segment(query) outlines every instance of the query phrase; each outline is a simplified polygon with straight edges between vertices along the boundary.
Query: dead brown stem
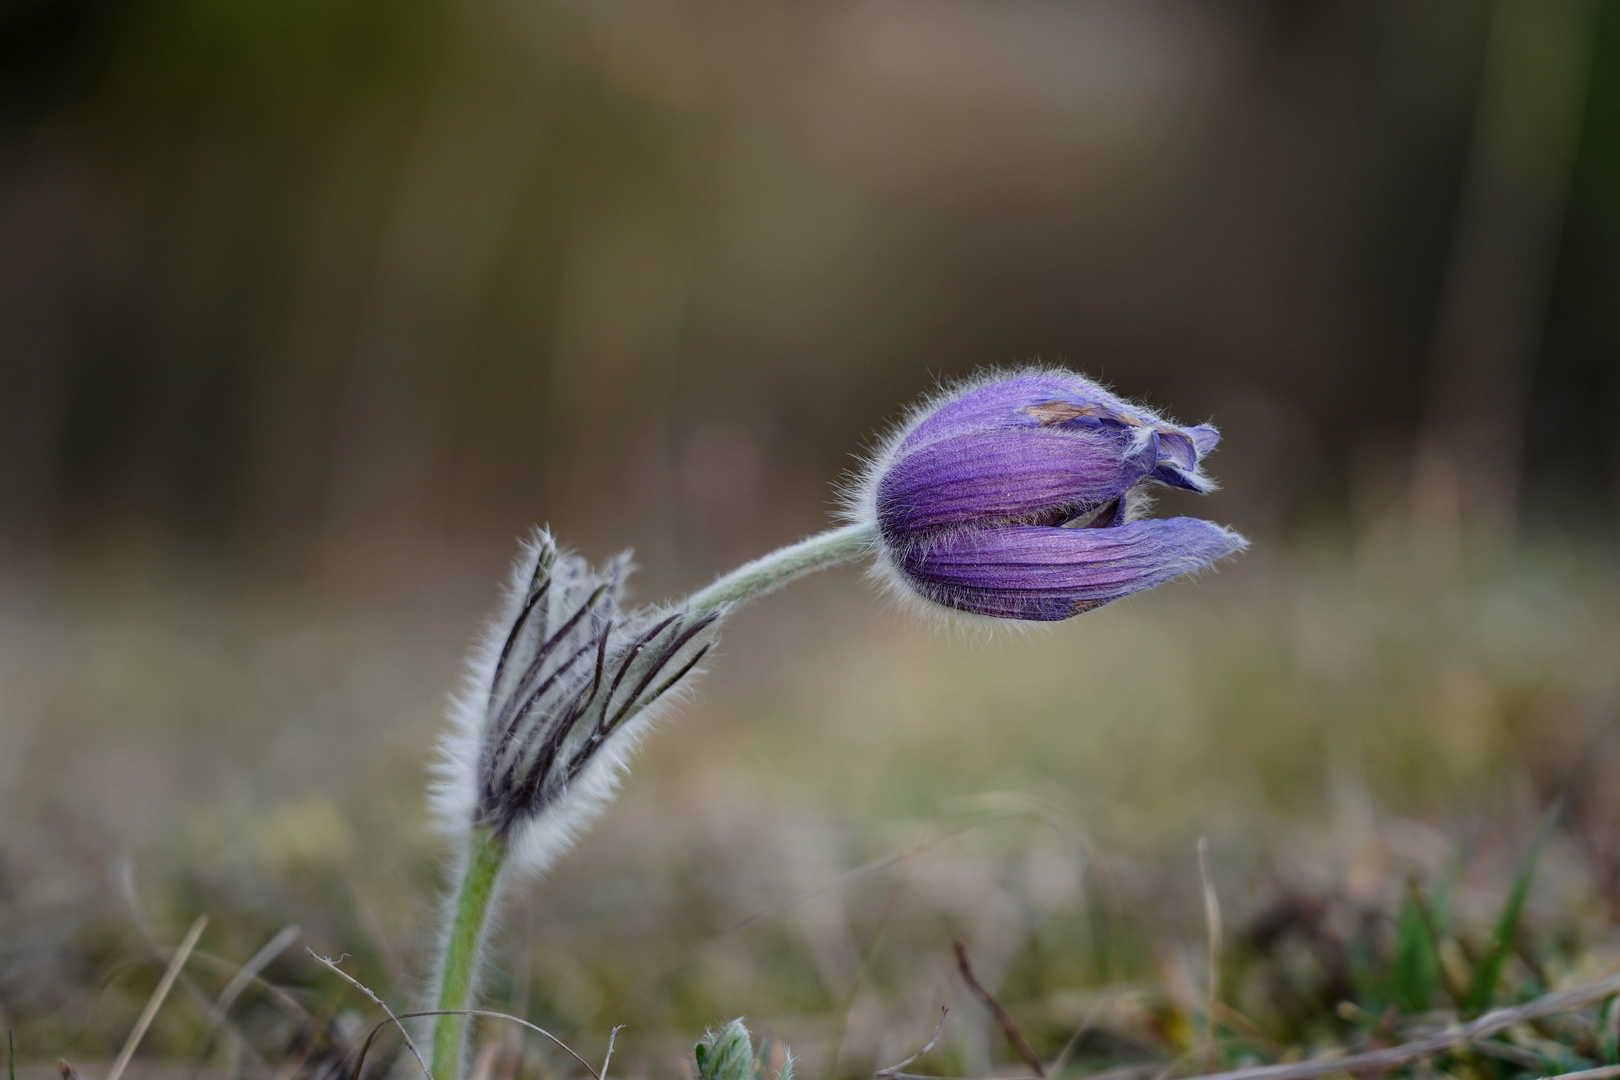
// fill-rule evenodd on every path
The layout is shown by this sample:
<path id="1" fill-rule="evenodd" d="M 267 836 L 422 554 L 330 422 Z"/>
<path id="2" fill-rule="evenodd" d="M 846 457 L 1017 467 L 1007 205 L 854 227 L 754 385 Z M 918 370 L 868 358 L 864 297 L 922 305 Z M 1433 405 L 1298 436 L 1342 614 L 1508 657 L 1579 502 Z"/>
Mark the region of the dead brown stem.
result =
<path id="1" fill-rule="evenodd" d="M 980 983 L 974 975 L 962 941 L 953 941 L 958 968 L 967 986 L 987 1007 L 1009 1041 L 1037 1078 L 1044 1080 L 1046 1072 L 1042 1063 L 1025 1039 L 1014 1021 L 1004 1008 Z"/>

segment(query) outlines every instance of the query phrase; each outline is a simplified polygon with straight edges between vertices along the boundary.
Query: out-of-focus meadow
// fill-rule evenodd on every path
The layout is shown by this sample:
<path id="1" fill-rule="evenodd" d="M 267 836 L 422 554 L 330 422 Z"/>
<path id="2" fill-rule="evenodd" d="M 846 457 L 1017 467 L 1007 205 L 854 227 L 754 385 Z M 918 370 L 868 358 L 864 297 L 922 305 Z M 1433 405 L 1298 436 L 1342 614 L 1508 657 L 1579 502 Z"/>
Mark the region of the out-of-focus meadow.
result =
<path id="1" fill-rule="evenodd" d="M 1184 420 L 1219 424 L 1218 495 L 1163 504 L 1243 529 L 1255 546 L 1232 564 L 1032 635 L 972 640 L 893 612 L 849 570 L 803 581 L 737 615 L 699 692 L 642 751 L 621 800 L 546 881 L 513 889 L 496 942 L 490 1000 L 599 1056 L 618 1023 L 617 1071 L 677 1076 L 703 1026 L 741 1014 L 793 1047 L 805 1078 L 867 1075 L 920 1049 L 949 1005 L 940 1046 L 911 1067 L 957 1077 L 1025 1069 L 956 970 L 955 940 L 1045 1062 L 1141 1079 L 1395 1040 L 1420 1021 L 1478 1010 L 1468 984 L 1499 955 L 1498 1003 L 1602 973 L 1620 959 L 1620 512 L 1620 7 L 1597 0 L 1183 4 L 833 0 L 758 8 L 717 0 L 342 0 L 330 3 L 10 0 L 0 8 L 0 1006 L 26 1074 L 64 1055 L 103 1075 L 193 918 L 210 916 L 199 950 L 142 1043 L 140 1062 L 289 1077 L 336 1069 L 379 1011 L 301 950 L 333 956 L 400 1010 L 420 1003 L 447 847 L 428 828 L 422 790 L 446 699 L 520 531 L 539 521 L 594 558 L 634 545 L 641 598 L 668 596 L 824 524 L 851 454 L 935 379 L 1037 358 L 1079 368 Z M 1446 1075 L 1491 1080 L 1612 1060 L 1603 1032 L 1524 1028 L 1486 1055 L 1448 1058 Z M 574 1075 L 556 1050 L 492 1025 L 479 1037 L 480 1078 Z M 208 1007 L 244 961 L 290 923 L 299 936 L 211 1032 Z M 1219 899 L 1217 1045 L 1210 1045 L 1209 889 Z M 1522 916 L 1492 945 L 1515 878 L 1531 881 Z"/>

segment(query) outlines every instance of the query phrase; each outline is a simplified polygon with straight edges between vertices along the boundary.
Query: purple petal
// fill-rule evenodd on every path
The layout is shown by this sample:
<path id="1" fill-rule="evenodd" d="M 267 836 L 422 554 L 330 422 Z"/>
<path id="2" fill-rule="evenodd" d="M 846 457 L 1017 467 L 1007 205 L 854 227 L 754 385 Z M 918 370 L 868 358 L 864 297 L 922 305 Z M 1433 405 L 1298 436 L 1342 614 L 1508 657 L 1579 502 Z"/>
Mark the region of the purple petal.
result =
<path id="1" fill-rule="evenodd" d="M 1210 454 L 1219 442 L 1221 437 L 1217 429 L 1210 425 L 1205 424 L 1183 429 L 1192 440 L 1199 459 Z"/>
<path id="2" fill-rule="evenodd" d="M 1112 420 L 1114 426 L 1140 426 L 1146 419 L 1120 399 L 1080 376 L 1037 375 L 1016 377 L 978 387 L 937 408 L 903 439 L 898 449 L 903 453 L 945 438 L 981 431 L 1049 427 L 1060 424 L 1075 428 L 1097 428 Z"/>
<path id="3" fill-rule="evenodd" d="M 1055 525 L 1084 509 L 1117 498 L 1155 468 L 1159 456 L 1152 436 L 1134 453 L 1110 434 L 1033 429 L 1028 430 L 981 432 L 939 440 L 900 458 L 881 478 L 877 493 L 880 527 L 890 540 L 900 540 L 919 530 L 977 522 L 1038 521 Z"/>
<path id="4" fill-rule="evenodd" d="M 900 569 L 909 582 L 930 599 L 948 607 L 987 616 L 1043 621 L 1059 621 L 1197 569 L 1247 546 L 1247 541 L 1237 534 L 1198 518 L 1142 520 L 1115 528 L 1079 529 L 1019 525 L 968 529 L 899 556 Z"/>
<path id="5" fill-rule="evenodd" d="M 1214 490 L 1215 485 L 1200 473 L 1199 461 L 1219 443 L 1219 431 L 1207 424 L 1185 429 L 1129 404 L 1079 375 L 1057 373 L 1021 376 L 977 387 L 938 407 L 903 439 L 896 450 L 899 459 L 940 442 L 991 432 L 1029 432 L 1036 431 L 1110 434 L 1124 439 L 1149 429 L 1160 436 L 1158 466 L 1141 474 L 1170 485 L 1202 493 Z"/>
<path id="6" fill-rule="evenodd" d="M 1158 461 L 1165 462 L 1183 470 L 1189 471 L 1197 469 L 1199 456 L 1192 438 L 1179 430 L 1160 433 Z"/>

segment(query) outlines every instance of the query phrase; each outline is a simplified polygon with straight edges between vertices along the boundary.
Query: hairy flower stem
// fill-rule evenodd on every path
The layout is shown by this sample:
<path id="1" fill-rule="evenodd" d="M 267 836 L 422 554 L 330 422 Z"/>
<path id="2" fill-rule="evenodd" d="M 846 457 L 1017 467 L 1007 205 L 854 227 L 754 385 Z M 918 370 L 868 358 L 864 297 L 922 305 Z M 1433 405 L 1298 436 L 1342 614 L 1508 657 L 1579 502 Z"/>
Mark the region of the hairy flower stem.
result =
<path id="1" fill-rule="evenodd" d="M 459 1010 L 471 1007 L 479 951 L 496 883 L 508 853 L 506 843 L 486 828 L 478 825 L 469 833 L 467 861 L 448 926 L 435 1009 Z M 687 619 L 695 621 L 725 605 L 738 603 L 771 590 L 807 573 L 856 559 L 876 546 L 876 531 L 865 525 L 851 525 L 828 531 L 780 549 L 725 575 L 678 606 Z M 434 1030 L 431 1065 L 434 1080 L 459 1080 L 467 1027 L 467 1016 L 439 1015 Z"/>
<path id="2" fill-rule="evenodd" d="M 469 835 L 469 850 L 466 867 L 451 917 L 435 1007 L 439 1011 L 468 1009 L 481 941 L 496 880 L 506 857 L 506 844 L 487 830 L 476 827 Z M 463 1015 L 444 1015 L 436 1018 L 433 1041 L 431 1070 L 436 1080 L 456 1080 L 459 1074 L 468 1017 Z"/>
<path id="3" fill-rule="evenodd" d="M 684 606 L 691 616 L 699 617 L 725 604 L 743 601 L 779 587 L 800 576 L 858 558 L 877 544 L 877 534 L 870 526 L 857 524 L 829 530 L 752 561 L 725 575 L 690 597 Z"/>

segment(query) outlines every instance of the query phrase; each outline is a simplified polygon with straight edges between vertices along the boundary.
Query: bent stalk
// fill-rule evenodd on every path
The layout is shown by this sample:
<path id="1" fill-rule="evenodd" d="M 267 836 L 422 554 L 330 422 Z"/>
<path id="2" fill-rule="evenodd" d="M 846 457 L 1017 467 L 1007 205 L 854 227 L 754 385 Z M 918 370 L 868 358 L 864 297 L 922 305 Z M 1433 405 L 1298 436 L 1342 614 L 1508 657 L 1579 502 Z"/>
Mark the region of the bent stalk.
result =
<path id="1" fill-rule="evenodd" d="M 723 576 L 688 599 L 684 606 L 693 617 L 699 617 L 726 603 L 738 603 L 770 591 L 806 574 L 856 559 L 873 548 L 877 541 L 876 531 L 866 525 L 849 525 L 821 533 L 754 560 Z"/>

